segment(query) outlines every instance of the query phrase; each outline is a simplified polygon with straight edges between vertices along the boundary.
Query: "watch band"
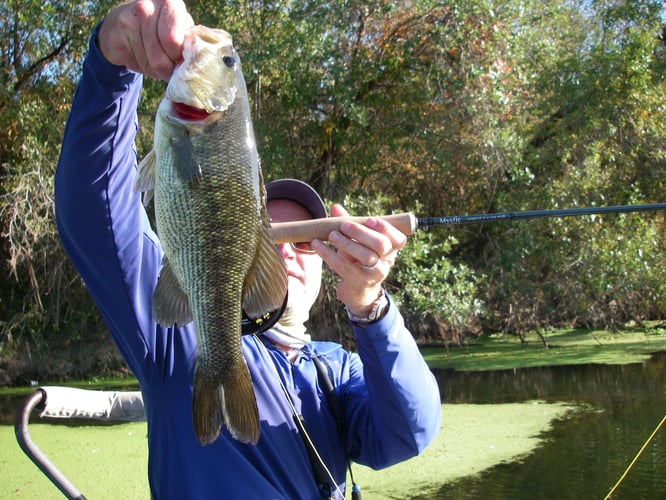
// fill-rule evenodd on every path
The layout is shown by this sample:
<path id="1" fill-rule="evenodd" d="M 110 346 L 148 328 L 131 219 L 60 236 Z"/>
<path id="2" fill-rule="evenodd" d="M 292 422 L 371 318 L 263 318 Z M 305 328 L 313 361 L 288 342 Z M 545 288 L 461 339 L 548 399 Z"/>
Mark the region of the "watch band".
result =
<path id="1" fill-rule="evenodd" d="M 382 318 L 386 313 L 389 303 L 383 288 L 382 288 L 377 299 L 375 300 L 369 313 L 366 317 L 360 318 L 352 314 L 348 308 L 347 309 L 349 320 L 354 324 L 358 326 L 365 326 Z"/>

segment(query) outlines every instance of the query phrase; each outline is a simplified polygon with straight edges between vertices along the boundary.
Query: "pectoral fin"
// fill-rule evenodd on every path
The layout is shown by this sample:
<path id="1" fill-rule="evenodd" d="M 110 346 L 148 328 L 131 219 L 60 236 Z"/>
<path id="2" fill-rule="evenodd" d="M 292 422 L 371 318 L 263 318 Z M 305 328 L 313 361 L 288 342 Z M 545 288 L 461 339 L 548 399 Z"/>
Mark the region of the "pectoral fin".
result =
<path id="1" fill-rule="evenodd" d="M 156 157 L 154 150 L 152 149 L 139 165 L 133 188 L 134 192 L 143 192 L 143 203 L 146 207 L 152 199 L 155 185 L 155 179 Z"/>
<path id="2" fill-rule="evenodd" d="M 196 157 L 190 137 L 185 131 L 181 134 L 170 139 L 170 144 L 175 162 L 173 162 L 179 176 L 183 182 L 188 183 L 194 180 L 200 180 L 202 175 L 201 167 Z"/>
<path id="3" fill-rule="evenodd" d="M 164 257 L 162 263 L 162 267 L 156 288 L 153 297 L 153 302 L 152 306 L 154 318 L 159 325 L 167 327 L 174 324 L 183 325 L 192 321 L 192 314 L 188 298 L 178 282 L 176 277 L 171 268 L 166 257 Z"/>

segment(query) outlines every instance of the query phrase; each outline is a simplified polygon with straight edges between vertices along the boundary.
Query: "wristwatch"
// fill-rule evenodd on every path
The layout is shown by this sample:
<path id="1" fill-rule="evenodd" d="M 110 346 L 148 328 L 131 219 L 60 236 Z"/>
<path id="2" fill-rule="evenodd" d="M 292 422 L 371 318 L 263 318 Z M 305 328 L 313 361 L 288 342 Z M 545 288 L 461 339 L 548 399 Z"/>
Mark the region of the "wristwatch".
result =
<path id="1" fill-rule="evenodd" d="M 346 307 L 349 319 L 352 323 L 358 326 L 365 326 L 382 318 L 387 312 L 389 303 L 386 295 L 382 287 L 377 299 L 375 300 L 369 313 L 366 317 L 362 318 L 353 315 L 350 310 Z"/>

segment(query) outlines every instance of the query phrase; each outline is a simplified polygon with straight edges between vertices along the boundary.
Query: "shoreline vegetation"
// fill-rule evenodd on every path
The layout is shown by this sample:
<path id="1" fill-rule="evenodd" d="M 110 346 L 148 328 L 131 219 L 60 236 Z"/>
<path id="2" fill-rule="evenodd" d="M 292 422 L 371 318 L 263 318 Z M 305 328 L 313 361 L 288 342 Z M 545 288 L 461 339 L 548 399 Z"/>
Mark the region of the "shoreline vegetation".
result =
<path id="1" fill-rule="evenodd" d="M 460 371 L 480 371 L 513 369 L 543 366 L 562 366 L 594 363 L 607 364 L 621 364 L 641 362 L 657 352 L 666 351 L 666 321 L 650 321 L 639 327 L 626 327 L 617 331 L 564 328 L 547 332 L 531 332 L 523 336 L 523 340 L 512 334 L 493 334 L 470 338 L 465 346 L 440 343 L 423 344 L 419 347 L 430 369 L 450 369 Z M 130 375 L 115 377 L 99 377 L 93 376 L 86 380 L 62 381 L 56 379 L 34 381 L 41 385 L 61 385 L 89 389 L 119 390 L 137 387 L 137 380 Z M 0 386 L 0 396 L 29 394 L 34 389 L 29 386 Z"/>
<path id="2" fill-rule="evenodd" d="M 442 425 L 438 437 L 420 456 L 382 471 L 376 471 L 354 464 L 353 471 L 356 481 L 361 487 L 365 499 L 394 499 L 427 496 L 445 483 L 477 474 L 497 464 L 519 460 L 540 445 L 543 435 L 556 420 L 567 418 L 579 410 L 570 404 L 529 401 L 520 403 L 484 405 L 466 404 L 444 404 Z M 666 351 L 666 326 L 656 322 L 640 328 L 632 328 L 617 332 L 572 330 L 558 330 L 545 335 L 548 348 L 536 333 L 526 336 L 524 345 L 517 337 L 497 335 L 471 340 L 466 347 L 422 346 L 424 357 L 431 368 L 467 371 L 513 369 L 529 367 L 596 363 L 615 364 L 641 362 L 655 352 Z M 89 498 L 112 499 L 122 487 L 124 498 L 149 499 L 146 475 L 147 450 L 145 443 L 145 423 L 74 427 L 36 421 L 30 425 L 31 436 L 37 444 L 75 486 Z M 5 479 L 0 487 L 0 498 L 61 498 L 60 493 L 18 448 L 11 425 L 0 426 L 0 467 L 5 473 Z M 67 384 L 90 389 L 112 388 L 119 389 L 131 387 L 133 379 L 116 379 Z M 34 388 L 0 388 L 0 395 L 30 394 Z M 483 425 L 492 420 L 493 426 Z"/>

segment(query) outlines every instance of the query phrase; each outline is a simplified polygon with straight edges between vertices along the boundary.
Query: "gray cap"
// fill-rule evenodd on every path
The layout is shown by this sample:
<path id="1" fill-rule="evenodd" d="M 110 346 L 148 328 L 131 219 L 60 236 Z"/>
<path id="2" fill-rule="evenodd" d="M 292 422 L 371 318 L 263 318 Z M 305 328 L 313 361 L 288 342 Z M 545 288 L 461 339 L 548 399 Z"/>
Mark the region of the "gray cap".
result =
<path id="1" fill-rule="evenodd" d="M 324 203 L 319 195 L 311 186 L 306 183 L 296 179 L 287 178 L 272 181 L 266 184 L 267 200 L 283 199 L 291 201 L 304 207 L 315 219 L 328 217 L 327 211 Z"/>

